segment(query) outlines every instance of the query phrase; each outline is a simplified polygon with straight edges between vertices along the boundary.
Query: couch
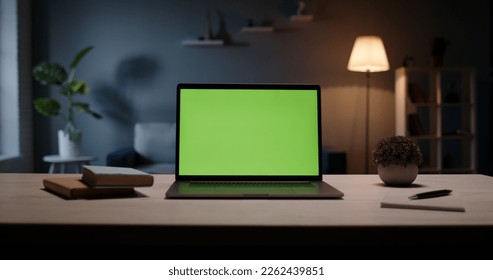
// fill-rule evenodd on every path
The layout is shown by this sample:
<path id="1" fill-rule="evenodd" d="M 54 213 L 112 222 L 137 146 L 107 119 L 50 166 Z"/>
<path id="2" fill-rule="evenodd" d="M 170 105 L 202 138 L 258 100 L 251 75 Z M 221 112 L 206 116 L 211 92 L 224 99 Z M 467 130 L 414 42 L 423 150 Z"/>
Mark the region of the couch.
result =
<path id="1" fill-rule="evenodd" d="M 120 148 L 108 154 L 106 160 L 107 166 L 130 167 L 146 172 L 155 174 L 159 173 L 172 174 L 175 172 L 175 159 L 176 123 L 156 122 L 141 122 L 134 125 L 134 137 L 133 146 Z"/>

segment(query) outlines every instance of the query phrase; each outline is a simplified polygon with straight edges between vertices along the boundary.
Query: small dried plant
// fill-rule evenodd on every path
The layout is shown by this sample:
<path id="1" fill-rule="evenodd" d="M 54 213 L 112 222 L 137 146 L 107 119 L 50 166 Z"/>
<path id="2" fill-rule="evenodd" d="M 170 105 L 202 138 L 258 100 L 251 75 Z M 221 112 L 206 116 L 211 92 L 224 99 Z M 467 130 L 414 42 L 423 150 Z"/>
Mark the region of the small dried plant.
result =
<path id="1" fill-rule="evenodd" d="M 391 136 L 379 140 L 373 152 L 373 161 L 378 165 L 386 166 L 393 164 L 402 166 L 406 167 L 408 165 L 417 165 L 421 164 L 422 160 L 422 155 L 421 151 L 419 147 L 415 141 L 409 137 L 405 136 Z"/>

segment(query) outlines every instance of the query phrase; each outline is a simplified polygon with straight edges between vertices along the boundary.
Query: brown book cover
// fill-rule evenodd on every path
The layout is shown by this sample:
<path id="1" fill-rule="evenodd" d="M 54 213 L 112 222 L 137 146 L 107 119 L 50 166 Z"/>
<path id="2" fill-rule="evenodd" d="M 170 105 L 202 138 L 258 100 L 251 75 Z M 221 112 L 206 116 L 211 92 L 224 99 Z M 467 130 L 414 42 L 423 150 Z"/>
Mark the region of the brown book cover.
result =
<path id="1" fill-rule="evenodd" d="M 134 188 L 108 188 L 100 189 L 92 188 L 85 184 L 80 178 L 68 177 L 64 177 L 62 178 L 47 178 L 43 180 L 43 184 L 46 190 L 47 190 L 68 199 L 87 198 L 98 198 L 121 197 L 135 196 L 136 194 Z"/>
<path id="2" fill-rule="evenodd" d="M 97 188 L 102 187 L 106 188 L 111 187 L 146 187 L 153 185 L 154 179 L 152 175 L 142 171 L 133 168 L 104 166 L 96 166 L 87 165 L 83 166 L 82 179 L 85 183 L 92 187 Z"/>

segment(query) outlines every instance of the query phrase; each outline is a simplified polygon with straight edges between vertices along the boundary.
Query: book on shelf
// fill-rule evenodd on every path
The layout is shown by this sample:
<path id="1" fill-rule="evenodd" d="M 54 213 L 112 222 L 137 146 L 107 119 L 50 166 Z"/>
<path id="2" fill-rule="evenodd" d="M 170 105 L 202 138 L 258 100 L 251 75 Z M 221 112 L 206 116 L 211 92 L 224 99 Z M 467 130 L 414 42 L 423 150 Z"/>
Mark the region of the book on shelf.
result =
<path id="1" fill-rule="evenodd" d="M 89 165 L 83 165 L 82 180 L 83 181 L 90 186 L 96 188 L 104 188 L 127 187 L 149 187 L 153 185 L 154 179 L 152 175 L 148 173 L 132 168 L 122 167 L 101 166 Z"/>
<path id="2" fill-rule="evenodd" d="M 409 114 L 408 117 L 408 123 L 410 135 L 415 136 L 423 135 L 425 134 L 424 131 L 423 126 L 421 122 L 420 118 L 418 114 Z"/>
<path id="3" fill-rule="evenodd" d="M 80 178 L 74 177 L 64 177 L 60 178 L 47 178 L 43 180 L 44 188 L 48 191 L 56 194 L 67 199 L 81 199 L 102 198 L 131 197 L 136 196 L 135 188 L 105 188 L 101 189 L 93 188 L 84 183 Z"/>

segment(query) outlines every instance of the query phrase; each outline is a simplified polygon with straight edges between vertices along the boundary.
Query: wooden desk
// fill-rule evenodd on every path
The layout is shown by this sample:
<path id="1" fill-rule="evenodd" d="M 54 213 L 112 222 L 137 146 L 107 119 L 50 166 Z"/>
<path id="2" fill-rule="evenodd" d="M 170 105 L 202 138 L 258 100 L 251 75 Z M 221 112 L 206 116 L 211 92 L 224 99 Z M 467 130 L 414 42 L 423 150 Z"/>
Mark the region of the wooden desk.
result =
<path id="1" fill-rule="evenodd" d="M 42 190 L 42 179 L 49 177 L 75 176 L 80 178 L 81 174 L 0 174 L 0 246 L 13 249 L 2 251 L 1 256 L 16 255 L 21 258 L 44 258 L 44 254 L 63 253 L 62 258 L 78 257 L 81 250 L 98 251 L 96 258 L 150 258 L 150 254 L 159 258 L 208 258 L 210 250 L 224 253 L 228 259 L 257 253 L 260 258 L 370 258 L 383 252 L 389 254 L 387 258 L 408 258 L 412 252 L 423 254 L 422 258 L 481 258 L 481 252 L 490 252 L 493 247 L 493 177 L 478 175 L 419 175 L 412 188 L 395 188 L 383 186 L 377 175 L 325 175 L 323 179 L 345 193 L 344 200 L 219 200 L 170 200 L 164 198 L 165 192 L 173 181 L 174 175 L 156 175 L 154 186 L 150 188 L 137 188 L 142 196 L 134 198 L 94 200 L 65 200 Z M 454 195 L 460 196 L 466 209 L 466 213 L 380 208 L 380 201 L 384 195 L 392 193 L 413 193 L 444 187 L 454 190 Z M 461 255 L 461 250 L 465 250 L 465 255 Z"/>

